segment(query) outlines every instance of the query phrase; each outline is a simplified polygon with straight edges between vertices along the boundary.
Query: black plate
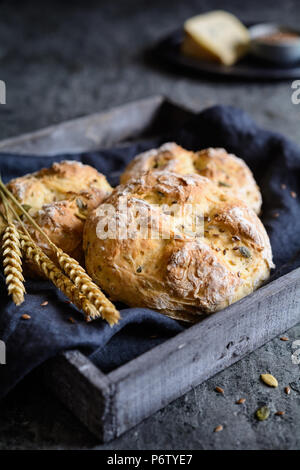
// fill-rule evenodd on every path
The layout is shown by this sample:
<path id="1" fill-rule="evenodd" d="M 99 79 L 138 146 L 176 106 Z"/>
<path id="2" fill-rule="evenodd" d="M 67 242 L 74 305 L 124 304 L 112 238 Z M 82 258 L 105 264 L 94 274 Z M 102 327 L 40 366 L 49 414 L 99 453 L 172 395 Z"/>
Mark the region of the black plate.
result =
<path id="1" fill-rule="evenodd" d="M 183 38 L 183 29 L 173 33 L 158 44 L 153 51 L 156 56 L 163 60 L 175 65 L 191 69 L 195 71 L 207 74 L 211 74 L 230 78 L 233 77 L 244 79 L 277 80 L 290 79 L 299 79 L 300 75 L 300 61 L 290 66 L 280 66 L 267 63 L 249 55 L 245 57 L 236 64 L 232 66 L 225 66 L 215 63 L 207 62 L 188 57 L 181 53 L 180 48 Z"/>

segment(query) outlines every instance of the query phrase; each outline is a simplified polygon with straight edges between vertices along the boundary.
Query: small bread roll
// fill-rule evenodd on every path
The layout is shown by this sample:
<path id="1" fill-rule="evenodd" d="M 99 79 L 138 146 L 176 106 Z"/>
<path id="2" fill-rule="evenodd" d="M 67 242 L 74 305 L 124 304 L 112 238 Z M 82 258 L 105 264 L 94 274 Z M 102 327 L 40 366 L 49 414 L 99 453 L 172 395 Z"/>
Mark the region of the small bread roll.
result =
<path id="1" fill-rule="evenodd" d="M 82 236 L 84 223 L 88 212 L 96 207 L 111 193 L 112 189 L 105 177 L 92 167 L 76 161 L 63 161 L 54 164 L 49 168 L 44 168 L 39 171 L 10 181 L 7 187 L 27 210 L 52 241 L 65 252 L 80 262 L 84 260 L 82 248 Z M 46 239 L 23 217 L 24 222 L 31 235 L 48 256 L 55 259 Z M 29 273 L 34 274 L 31 268 Z"/>
<path id="2" fill-rule="evenodd" d="M 108 293 L 111 298 L 133 307 L 148 307 L 177 319 L 194 320 L 202 313 L 211 313 L 224 308 L 255 290 L 269 277 L 270 269 L 273 265 L 271 247 L 266 231 L 254 211 L 243 202 L 234 199 L 207 178 L 199 175 L 182 175 L 165 171 L 149 171 L 138 178 L 116 188 L 103 204 L 88 216 L 84 231 L 84 245 L 86 269 L 95 282 Z M 202 218 L 201 231 L 192 231 L 196 219 L 187 215 L 185 229 L 180 209 L 188 205 L 196 209 L 196 218 Z M 124 217 L 124 199 L 129 209 L 128 216 Z M 141 222 L 150 230 L 145 237 Z M 110 230 L 120 226 L 120 231 Z M 158 231 L 162 234 L 155 238 Z M 133 221 L 138 221 L 134 227 Z"/>
<path id="3" fill-rule="evenodd" d="M 159 148 L 148 151 L 138 155 L 130 162 L 125 171 L 121 177 L 121 183 L 125 183 L 146 171 L 151 170 L 165 170 L 183 174 L 191 174 L 195 173 L 206 177 L 213 181 L 221 187 L 224 192 L 243 201 L 247 204 L 259 215 L 262 202 L 261 194 L 251 171 L 243 160 L 232 154 L 228 154 L 225 149 L 217 148 L 210 148 L 196 152 L 188 151 L 184 149 L 175 143 L 166 143 Z"/>

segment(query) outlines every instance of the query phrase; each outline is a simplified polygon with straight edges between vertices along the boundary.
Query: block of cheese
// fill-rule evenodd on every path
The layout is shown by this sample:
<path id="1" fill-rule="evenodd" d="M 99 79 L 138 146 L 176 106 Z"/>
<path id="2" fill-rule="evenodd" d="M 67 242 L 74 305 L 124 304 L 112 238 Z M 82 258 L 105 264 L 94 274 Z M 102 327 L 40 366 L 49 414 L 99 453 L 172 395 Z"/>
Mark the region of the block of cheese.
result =
<path id="1" fill-rule="evenodd" d="M 194 57 L 210 61 L 218 62 L 225 65 L 232 65 L 246 52 L 249 45 L 250 39 L 249 33 L 246 27 L 233 15 L 221 10 L 198 15 L 187 20 L 184 25 L 185 37 L 181 47 L 183 53 Z"/>

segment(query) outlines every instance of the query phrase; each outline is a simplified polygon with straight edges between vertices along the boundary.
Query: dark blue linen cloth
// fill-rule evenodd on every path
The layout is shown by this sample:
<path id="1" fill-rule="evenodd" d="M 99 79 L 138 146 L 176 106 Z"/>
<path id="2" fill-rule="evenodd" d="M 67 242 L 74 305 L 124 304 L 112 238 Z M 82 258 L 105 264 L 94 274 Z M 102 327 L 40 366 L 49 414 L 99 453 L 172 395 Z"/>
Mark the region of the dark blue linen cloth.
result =
<path id="1" fill-rule="evenodd" d="M 116 178 L 110 176 L 115 172 L 122 171 L 128 162 L 138 153 L 169 140 L 173 140 L 187 148 L 195 150 L 208 147 L 222 147 L 244 159 L 252 170 L 261 188 L 264 202 L 263 207 L 262 218 L 271 240 L 276 267 L 272 279 L 286 273 L 300 265 L 300 147 L 279 134 L 260 129 L 246 113 L 232 107 L 216 106 L 199 113 L 174 134 L 164 135 L 157 139 L 127 146 L 76 155 L 60 155 L 52 157 L 40 157 L 0 154 L 0 171 L 5 181 L 65 159 L 74 159 L 93 166 L 106 175 L 112 184 L 117 184 Z M 122 320 L 113 329 L 101 320 L 88 324 L 83 321 L 81 315 L 72 305 L 68 304 L 60 292 L 48 282 L 30 280 L 26 282 L 26 302 L 18 309 L 7 297 L 3 274 L 0 272 L 0 339 L 6 343 L 6 365 L 0 365 L 0 397 L 4 396 L 13 386 L 32 370 L 48 359 L 66 350 L 77 349 L 89 356 L 105 373 L 134 358 L 170 337 L 182 331 L 184 327 L 177 322 L 148 309 L 121 309 Z M 23 313 L 31 314 L 31 319 L 27 321 L 20 318 Z M 67 320 L 71 316 L 77 321 L 73 324 Z M 43 308 L 40 304 L 46 300 L 49 304 Z"/>

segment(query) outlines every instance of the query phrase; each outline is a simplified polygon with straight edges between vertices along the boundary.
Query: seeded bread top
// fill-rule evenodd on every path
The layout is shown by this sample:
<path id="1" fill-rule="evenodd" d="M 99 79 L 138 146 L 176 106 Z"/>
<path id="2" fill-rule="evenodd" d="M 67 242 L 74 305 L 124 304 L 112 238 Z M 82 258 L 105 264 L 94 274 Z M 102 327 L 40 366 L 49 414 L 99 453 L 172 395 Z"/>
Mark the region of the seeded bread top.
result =
<path id="1" fill-rule="evenodd" d="M 129 164 L 121 177 L 121 183 L 125 183 L 146 171 L 151 170 L 155 170 L 160 171 L 165 170 L 182 174 L 197 174 L 205 176 L 222 188 L 224 192 L 243 201 L 247 204 L 258 214 L 260 211 L 262 200 L 259 188 L 256 183 L 251 171 L 243 160 L 232 154 L 228 154 L 225 149 L 219 148 L 210 148 L 195 152 L 189 151 L 174 143 L 170 142 L 163 145 L 159 148 L 150 150 L 136 156 Z"/>

